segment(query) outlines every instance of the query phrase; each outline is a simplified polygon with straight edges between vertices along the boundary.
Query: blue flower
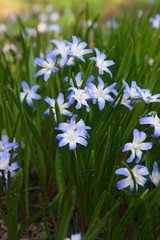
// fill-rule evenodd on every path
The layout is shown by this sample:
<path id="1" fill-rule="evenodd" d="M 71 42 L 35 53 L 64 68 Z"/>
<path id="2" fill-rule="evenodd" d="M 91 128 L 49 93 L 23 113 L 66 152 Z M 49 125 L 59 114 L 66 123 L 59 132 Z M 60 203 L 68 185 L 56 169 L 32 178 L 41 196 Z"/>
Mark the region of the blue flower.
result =
<path id="1" fill-rule="evenodd" d="M 33 107 L 33 103 L 32 99 L 36 99 L 37 100 L 41 99 L 41 96 L 40 95 L 35 93 L 38 89 L 39 87 L 39 85 L 34 85 L 30 90 L 28 83 L 24 81 L 22 83 L 23 92 L 20 93 L 20 97 L 21 101 L 22 102 L 27 93 L 26 101 L 27 103 L 30 107 Z"/>
<path id="2" fill-rule="evenodd" d="M 140 96 L 137 91 L 138 85 L 137 87 L 137 83 L 134 81 L 133 80 L 130 88 L 129 86 L 125 80 L 122 80 L 123 85 L 124 89 L 124 93 L 120 103 L 121 104 L 125 106 L 130 110 L 132 110 L 132 108 L 133 108 L 131 104 L 133 103 L 140 102 L 140 101 L 136 99 L 141 97 Z M 114 107 L 117 106 L 118 102 L 119 102 L 120 98 L 119 98 L 114 105 Z M 115 94 L 117 96 L 118 94 L 119 93 Z"/>
<path id="3" fill-rule="evenodd" d="M 87 43 L 85 42 L 79 42 L 78 38 L 76 36 L 72 36 L 73 43 L 66 41 L 68 40 L 63 40 L 66 42 L 70 49 L 68 51 L 68 55 L 76 57 L 84 62 L 85 62 L 85 58 L 84 60 L 83 55 L 90 53 L 92 53 L 92 50 L 90 49 L 84 49 L 87 45 Z"/>
<path id="4" fill-rule="evenodd" d="M 86 129 L 90 129 L 91 128 L 87 126 L 86 127 L 82 119 L 81 119 L 76 125 L 75 120 L 77 116 L 76 115 L 72 117 L 71 122 L 64 123 L 60 123 L 57 129 L 63 131 L 63 133 L 57 135 L 56 138 L 58 140 L 60 140 L 59 145 L 59 147 L 62 147 L 68 144 L 69 144 L 69 150 L 75 150 L 76 148 L 76 144 L 78 143 L 84 146 L 87 146 L 87 142 L 86 139 L 88 136 L 88 131 L 87 133 Z"/>
<path id="5" fill-rule="evenodd" d="M 78 88 L 80 88 L 83 82 L 83 78 L 82 77 L 83 73 L 82 72 L 78 72 L 75 77 L 75 80 Z M 92 75 L 90 76 L 89 77 L 87 81 L 87 83 L 92 82 L 94 80 L 94 76 Z M 69 83 L 72 87 L 75 87 L 73 81 L 73 80 L 71 77 Z M 68 77 L 65 77 L 65 81 L 68 81 Z"/>
<path id="6" fill-rule="evenodd" d="M 2 140 L 0 142 L 0 151 L 10 151 L 12 148 L 15 149 L 18 147 L 18 143 L 15 142 L 15 140 L 11 143 L 9 143 L 9 137 L 7 136 L 2 136 Z"/>
<path id="7" fill-rule="evenodd" d="M 9 152 L 5 151 L 4 152 L 0 152 L 0 170 L 1 172 L 6 170 L 6 168 L 9 164 L 10 159 L 10 155 Z"/>
<path id="8" fill-rule="evenodd" d="M 160 179 L 160 172 L 159 171 L 157 162 L 154 162 L 153 168 L 152 175 L 149 175 L 149 180 L 156 186 L 158 186 Z"/>
<path id="9" fill-rule="evenodd" d="M 66 115 L 68 116 L 72 116 L 72 113 L 69 111 L 65 109 L 67 108 L 70 106 L 69 102 L 65 103 L 64 102 L 64 95 L 63 93 L 59 93 L 58 98 L 57 96 L 57 101 L 59 108 L 60 114 Z M 54 114 L 55 120 L 57 123 L 57 118 L 55 108 L 55 100 L 53 98 L 47 97 L 44 99 L 50 106 L 50 107 L 52 110 Z M 49 108 L 47 108 L 44 113 L 44 115 L 49 115 Z"/>
<path id="10" fill-rule="evenodd" d="M 150 18 L 149 21 L 152 22 L 152 26 L 154 29 L 158 29 L 160 26 L 160 14 L 156 14 L 155 18 Z"/>
<path id="11" fill-rule="evenodd" d="M 160 96 L 160 94 L 151 95 L 150 90 L 148 89 L 140 89 L 138 86 L 137 91 L 142 99 L 144 100 L 145 104 L 148 104 L 154 102 L 160 102 L 160 99 L 158 99 Z"/>
<path id="12" fill-rule="evenodd" d="M 3 174 L 4 174 L 6 187 L 7 187 L 8 176 L 8 172 L 10 172 L 10 176 L 13 178 L 16 174 L 15 170 L 19 168 L 19 166 L 17 162 L 17 161 L 13 163 L 10 165 L 9 166 L 11 155 L 10 156 L 9 152 L 5 151 L 4 152 L 0 152 L 0 179 L 3 180 L 4 180 L 3 178 Z M 12 160 L 16 155 L 18 154 L 13 154 L 12 156 Z"/>
<path id="13" fill-rule="evenodd" d="M 69 48 L 65 43 L 64 41 L 59 41 L 55 39 L 51 40 L 50 41 L 50 42 L 55 44 L 57 48 L 58 49 L 55 49 L 48 54 L 47 56 L 49 57 L 53 57 L 55 54 L 55 56 L 60 55 L 61 57 L 61 65 L 63 66 L 67 61 L 68 53 L 67 53 L 69 49 Z"/>
<path id="14" fill-rule="evenodd" d="M 38 77 L 44 74 L 44 80 L 47 81 L 48 81 L 49 78 L 52 72 L 56 72 L 60 70 L 56 67 L 55 68 L 56 56 L 54 55 L 53 54 L 52 58 L 49 56 L 46 57 L 46 61 L 43 59 L 39 58 L 35 58 L 35 63 L 40 66 L 43 67 L 42 69 L 37 72 L 34 76 L 34 77 Z"/>
<path id="15" fill-rule="evenodd" d="M 127 177 L 127 178 L 121 180 L 117 182 L 117 188 L 120 190 L 125 188 L 129 186 L 130 187 L 130 191 L 134 191 L 134 181 L 130 172 L 127 168 L 121 168 L 115 171 L 115 173 L 119 175 L 123 175 Z M 144 176 L 149 174 L 147 167 L 145 167 L 141 165 L 135 165 L 135 166 L 132 170 L 132 172 L 134 176 L 136 183 L 136 192 L 138 189 L 138 184 L 144 187 L 145 183 L 146 183 L 147 179 L 142 176 Z"/>
<path id="16" fill-rule="evenodd" d="M 134 100 L 141 97 L 138 92 L 137 90 L 138 88 L 136 81 L 132 81 L 131 86 L 130 88 L 129 86 L 125 80 L 122 80 L 123 84 L 123 88 L 125 85 L 124 94 L 129 97 L 132 101 L 132 103 L 139 102 L 139 100 Z"/>
<path id="17" fill-rule="evenodd" d="M 151 112 L 147 114 L 146 117 L 140 119 L 139 122 L 141 124 L 150 124 L 150 127 L 155 129 L 154 135 L 151 136 L 156 138 L 160 136 L 160 120 L 156 113 L 155 112 Z"/>
<path id="18" fill-rule="evenodd" d="M 68 119 L 66 123 L 60 123 L 58 127 L 54 129 L 59 130 L 60 130 L 64 132 L 66 132 L 69 125 L 72 125 L 74 131 L 81 130 L 79 133 L 80 136 L 85 138 L 87 137 L 89 138 L 88 132 L 85 130 L 89 130 L 92 129 L 88 126 L 86 126 L 83 120 L 84 119 L 80 119 L 76 124 L 76 121 L 77 115 L 73 115 L 73 117 L 72 117 L 70 122 Z"/>
<path id="19" fill-rule="evenodd" d="M 98 101 L 99 108 L 100 112 L 103 108 L 104 110 L 105 102 L 106 101 L 113 102 L 114 99 L 111 97 L 109 93 L 112 93 L 110 92 L 117 94 L 117 91 L 114 89 L 117 83 L 113 83 L 113 84 L 105 88 L 105 86 L 103 81 L 99 76 L 98 79 L 98 87 L 97 87 L 92 83 L 91 82 L 87 84 L 87 88 L 91 96 L 91 98 L 94 104 Z"/>
<path id="20" fill-rule="evenodd" d="M 136 155 L 137 157 L 136 163 L 139 163 L 141 159 L 142 155 L 142 151 L 144 150 L 148 150 L 152 148 L 152 143 L 150 142 L 143 142 L 146 138 L 146 134 L 144 132 L 140 132 L 136 129 L 134 129 L 133 134 L 133 142 L 131 143 L 127 143 L 125 144 L 123 150 L 122 148 L 122 152 L 130 151 L 132 152 L 131 156 L 125 161 L 129 163 L 132 162 L 135 157 Z"/>
<path id="21" fill-rule="evenodd" d="M 88 92 L 84 89 L 79 89 L 78 87 L 78 89 L 74 87 L 71 87 L 67 90 L 72 90 L 72 91 L 68 97 L 69 101 L 69 104 L 72 104 L 76 99 L 77 103 L 75 108 L 78 109 L 80 109 L 82 106 L 83 105 L 87 106 L 86 107 L 86 111 L 89 112 L 90 110 L 90 108 L 87 102 L 90 98 L 90 96 Z"/>
<path id="22" fill-rule="evenodd" d="M 12 162 L 11 166 L 7 166 L 6 169 L 9 173 L 10 171 L 10 175 L 12 178 L 16 176 L 14 175 L 18 174 L 14 171 L 17 170 L 19 168 L 20 168 L 17 161 L 13 163 Z M 5 170 L 5 175 L 7 173 Z M 7 177 L 6 175 L 6 179 L 7 181 Z"/>
<path id="23" fill-rule="evenodd" d="M 63 240 L 81 240 L 81 233 L 79 233 L 71 235 L 71 238 L 67 238 Z"/>
<path id="24" fill-rule="evenodd" d="M 106 56 L 104 53 L 100 53 L 100 51 L 96 48 L 94 48 L 96 53 L 96 57 L 91 57 L 90 60 L 95 60 L 96 64 L 96 67 L 100 68 L 99 69 L 99 74 L 103 74 L 104 71 L 110 74 L 111 78 L 113 77 L 111 71 L 107 68 L 110 66 L 114 64 L 115 64 L 113 60 L 105 60 Z"/>

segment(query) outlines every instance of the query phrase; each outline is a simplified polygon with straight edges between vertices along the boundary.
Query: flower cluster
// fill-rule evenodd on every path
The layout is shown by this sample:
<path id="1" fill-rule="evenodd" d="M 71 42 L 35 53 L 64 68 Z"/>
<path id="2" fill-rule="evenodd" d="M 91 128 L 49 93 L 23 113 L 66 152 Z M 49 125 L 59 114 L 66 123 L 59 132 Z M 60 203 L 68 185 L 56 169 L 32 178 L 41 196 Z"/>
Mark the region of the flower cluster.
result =
<path id="1" fill-rule="evenodd" d="M 160 175 L 157 162 L 154 162 L 152 174 L 150 176 L 148 170 L 146 166 L 140 165 L 135 165 L 135 166 L 132 170 L 131 169 L 132 173 L 126 168 L 122 168 L 118 169 L 115 173 L 121 175 L 127 176 L 128 177 L 117 182 L 117 188 L 120 190 L 129 186 L 130 186 L 130 191 L 134 191 L 134 181 L 132 175 L 133 175 L 135 179 L 136 185 L 136 192 L 138 189 L 138 184 L 144 187 L 145 184 L 147 180 L 148 179 L 144 178 L 145 175 L 149 175 L 149 180 L 156 186 L 158 186 L 160 179 Z M 131 143 L 127 143 L 125 144 L 123 150 L 122 148 L 122 152 L 131 151 L 131 155 L 130 156 L 126 161 L 128 163 L 132 162 L 135 158 L 137 156 L 136 163 L 138 163 L 141 161 L 142 155 L 142 151 L 146 151 L 152 149 L 152 143 L 150 142 L 144 142 L 147 136 L 145 132 L 139 132 L 138 129 L 134 129 L 133 134 L 133 140 Z M 151 137 L 156 138 L 160 136 L 160 120 L 156 113 L 154 112 L 149 112 L 145 117 L 141 118 L 140 117 L 139 123 L 142 124 L 150 124 L 150 127 L 155 129 L 155 134 Z"/>
<path id="2" fill-rule="evenodd" d="M 42 69 L 37 72 L 34 76 L 34 77 L 38 77 L 44 74 L 44 80 L 47 82 L 52 72 L 56 72 L 60 70 L 55 66 L 56 61 L 56 57 L 60 55 L 61 58 L 60 58 L 58 62 L 60 67 L 64 67 L 66 65 L 72 65 L 73 63 L 73 58 L 75 58 L 84 62 L 85 62 L 84 55 L 89 54 L 93 52 L 91 49 L 86 49 L 87 43 L 85 42 L 81 42 L 77 37 L 73 35 L 72 38 L 73 42 L 70 42 L 66 40 L 62 41 L 57 41 L 59 40 L 55 39 L 50 40 L 50 42 L 56 45 L 56 49 L 53 50 L 47 54 L 46 60 L 39 58 L 35 58 L 35 64 L 36 64 L 42 67 Z M 95 47 L 96 57 L 92 57 L 88 59 L 93 60 L 96 62 L 96 66 L 99 70 L 99 74 L 103 74 L 105 70 L 105 72 L 109 73 L 112 78 L 113 76 L 111 72 L 108 68 L 110 66 L 114 64 L 115 64 L 113 60 L 105 60 L 106 56 L 104 53 L 100 53 L 100 51 L 96 48 Z"/>
<path id="3" fill-rule="evenodd" d="M 50 110 L 53 112 L 55 121 L 57 124 L 56 100 L 61 115 L 70 116 L 72 120 L 67 120 L 67 122 L 61 122 L 55 129 L 63 132 L 56 135 L 56 139 L 59 140 L 59 148 L 69 144 L 69 150 L 75 150 L 78 143 L 84 146 L 87 146 L 87 139 L 89 136 L 87 130 L 91 129 L 90 127 L 85 125 L 84 121 L 81 119 L 76 123 L 77 114 L 74 113 L 74 103 L 76 111 L 85 106 L 87 112 L 90 112 L 90 103 L 94 104 L 98 103 L 99 110 L 101 111 L 105 108 L 106 102 L 112 103 L 118 94 L 117 90 L 115 89 L 117 84 L 116 82 L 108 86 L 98 75 L 96 79 L 93 75 L 90 75 L 86 82 L 85 87 L 83 83 L 83 72 L 78 72 L 75 76 L 71 77 L 66 76 L 64 80 L 67 81 L 70 86 L 67 91 L 70 91 L 65 101 L 66 94 L 60 92 L 57 99 L 52 98 L 48 96 L 44 98 L 44 101 L 50 105 L 44 112 L 44 116 L 49 115 Z M 35 64 L 36 64 L 43 68 L 41 69 L 33 76 L 38 77 L 44 74 L 44 80 L 47 82 L 53 72 L 61 71 L 56 67 L 56 63 L 61 68 L 67 66 L 71 59 L 75 59 L 80 60 L 85 63 L 84 55 L 94 52 L 90 49 L 86 49 L 88 43 L 82 42 L 76 36 L 72 36 L 72 42 L 54 39 L 50 40 L 56 47 L 47 54 L 46 60 L 39 58 L 35 58 Z M 132 173 L 126 168 L 121 168 L 116 170 L 116 174 L 128 176 L 125 180 L 120 180 L 117 184 L 118 189 L 122 189 L 129 186 L 132 192 L 134 188 L 134 184 L 133 175 L 136 182 L 136 190 L 138 190 L 138 184 L 144 186 L 147 180 L 144 176 L 149 175 L 147 167 L 139 164 L 142 158 L 143 152 L 152 149 L 152 142 L 145 142 L 147 136 L 145 132 L 134 129 L 133 132 L 133 141 L 125 144 L 121 152 L 126 152 L 131 151 L 131 155 L 126 160 L 127 163 L 131 163 L 135 160 L 136 165 L 131 169 Z M 131 111 L 133 107 L 133 104 L 137 104 L 142 101 L 147 105 L 148 104 L 156 102 L 160 102 L 160 94 L 152 95 L 149 89 L 143 89 L 138 86 L 136 81 L 131 81 L 131 88 L 126 81 L 122 79 L 123 96 L 118 98 L 113 105 L 115 108 L 119 103 L 125 106 Z M 106 55 L 102 53 L 95 46 L 96 57 L 90 57 L 89 60 L 92 60 L 96 63 L 92 70 L 98 67 L 99 75 L 105 74 L 104 72 L 108 73 L 112 79 L 113 75 L 109 68 L 109 67 L 115 64 L 113 60 L 106 60 Z M 139 120 L 139 124 L 150 124 L 151 127 L 155 129 L 154 137 L 160 136 L 160 121 L 158 117 L 154 112 Z M 21 99 L 22 101 L 27 93 L 26 100 L 29 105 L 33 107 L 32 98 L 40 100 L 40 96 L 35 93 L 39 85 L 35 85 L 30 90 L 26 83 L 22 82 L 24 93 L 21 93 Z M 157 165 L 155 163 L 152 174 L 149 178 L 155 185 L 159 182 L 159 174 Z M 72 111 L 68 110 L 72 105 Z"/>
<path id="4" fill-rule="evenodd" d="M 142 89 L 137 85 L 136 81 L 132 81 L 131 86 L 130 88 L 128 84 L 125 80 L 122 80 L 124 91 L 122 99 L 120 103 L 125 106 L 130 110 L 132 110 L 133 106 L 131 105 L 135 103 L 141 102 L 141 100 L 143 100 L 145 104 L 149 104 L 155 102 L 160 102 L 160 94 L 158 94 L 152 95 L 149 89 Z M 115 106 L 118 104 L 119 100 L 116 101 Z M 118 93 L 115 92 L 116 95 L 118 95 Z"/>
<path id="5" fill-rule="evenodd" d="M 67 121 L 67 123 L 60 123 L 58 127 L 55 129 L 60 130 L 64 133 L 62 133 L 57 135 L 56 138 L 58 140 L 60 140 L 59 145 L 59 147 L 62 147 L 66 145 L 67 144 L 69 144 L 69 149 L 71 150 L 75 150 L 76 148 L 76 144 L 78 143 L 84 146 L 88 145 L 87 144 L 86 138 L 89 137 L 87 130 L 91 129 L 90 127 L 85 125 L 84 121 L 81 118 L 77 123 L 75 122 L 77 115 L 74 115 L 71 119 L 71 121 Z"/>

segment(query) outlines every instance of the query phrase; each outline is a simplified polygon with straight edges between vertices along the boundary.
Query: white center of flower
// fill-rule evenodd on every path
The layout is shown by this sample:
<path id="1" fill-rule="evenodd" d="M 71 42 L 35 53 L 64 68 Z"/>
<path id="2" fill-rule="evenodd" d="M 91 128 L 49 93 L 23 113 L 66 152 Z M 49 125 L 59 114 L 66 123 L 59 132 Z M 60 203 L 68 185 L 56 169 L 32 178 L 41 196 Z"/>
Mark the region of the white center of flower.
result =
<path id="1" fill-rule="evenodd" d="M 46 68 L 50 68 L 50 65 L 47 63 L 45 63 L 44 67 Z"/>
<path id="2" fill-rule="evenodd" d="M 134 176 L 136 181 L 139 180 L 139 177 L 135 175 Z"/>
<path id="3" fill-rule="evenodd" d="M 62 54 L 67 54 L 67 51 L 65 46 L 61 48 L 60 51 Z"/>
<path id="4" fill-rule="evenodd" d="M 51 58 L 48 59 L 48 64 L 47 61 L 44 65 L 44 68 L 46 68 L 50 70 L 54 67 L 55 64 Z"/>
<path id="5" fill-rule="evenodd" d="M 27 99 L 31 99 L 33 95 L 33 92 L 31 90 L 27 90 L 26 93 L 28 93 L 27 98 Z"/>
<path id="6" fill-rule="evenodd" d="M 70 134 L 70 139 L 73 139 L 74 137 L 74 135 L 72 134 Z"/>
<path id="7" fill-rule="evenodd" d="M 104 65 L 104 60 L 100 58 L 101 59 L 97 59 L 97 66 L 102 68 Z"/>
<path id="8" fill-rule="evenodd" d="M 0 149 L 0 151 L 5 149 L 4 148 L 4 147 L 1 146 Z"/>
<path id="9" fill-rule="evenodd" d="M 159 181 L 158 176 L 154 176 L 152 180 L 154 184 L 155 182 L 155 184 L 159 183 Z"/>
<path id="10" fill-rule="evenodd" d="M 83 97 L 83 93 L 81 93 L 80 95 L 79 93 L 79 98 L 82 98 Z"/>
<path id="11" fill-rule="evenodd" d="M 140 149 L 141 147 L 142 146 L 136 145 L 135 148 Z"/>
<path id="12" fill-rule="evenodd" d="M 133 92 L 133 96 L 134 96 L 138 93 L 137 92 L 135 89 Z"/>
<path id="13" fill-rule="evenodd" d="M 81 50 L 79 46 L 77 46 L 74 50 L 75 53 L 77 53 Z"/>
<path id="14" fill-rule="evenodd" d="M 102 96 L 103 94 L 103 89 L 100 89 L 99 91 L 99 95 Z"/>

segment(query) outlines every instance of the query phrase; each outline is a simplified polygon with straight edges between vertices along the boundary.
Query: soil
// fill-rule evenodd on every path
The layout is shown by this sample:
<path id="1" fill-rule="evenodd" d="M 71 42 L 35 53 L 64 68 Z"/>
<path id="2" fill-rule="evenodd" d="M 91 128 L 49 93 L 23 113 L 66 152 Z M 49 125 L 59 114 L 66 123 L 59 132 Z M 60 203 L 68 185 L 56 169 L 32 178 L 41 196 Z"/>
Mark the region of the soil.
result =
<path id="1" fill-rule="evenodd" d="M 40 209 L 39 201 L 38 198 L 40 192 L 43 195 L 42 187 L 39 184 L 39 180 L 35 177 L 35 173 L 32 169 L 30 173 L 30 178 L 29 189 L 31 189 L 29 193 L 29 203 L 30 217 Z M 42 219 L 39 219 L 39 220 L 35 222 L 26 229 L 22 235 L 21 240 L 48 240 L 47 236 L 44 223 Z M 0 221 L 0 240 L 8 240 L 8 235 L 7 230 L 1 218 Z M 18 212 L 18 229 L 19 229 L 26 219 L 26 217 L 20 206 L 19 205 Z M 51 219 L 48 214 L 46 218 L 48 224 L 49 230 L 53 240 L 57 238 L 56 237 L 54 227 L 52 222 Z M 54 182 L 50 194 L 50 200 L 53 199 L 56 194 L 56 185 Z M 2 208 L 5 212 L 6 208 L 6 203 L 4 198 L 1 203 Z"/>
<path id="2" fill-rule="evenodd" d="M 42 193 L 42 197 L 44 195 L 41 187 L 38 180 L 35 175 L 36 175 L 32 168 L 30 174 L 30 179 L 29 188 L 31 189 L 29 193 L 29 202 L 30 216 L 31 216 L 35 213 L 40 210 L 39 200 L 38 199 L 39 193 Z M 44 223 L 42 218 L 41 218 L 28 227 L 24 232 L 21 237 L 20 240 L 46 240 L 48 239 Z M 8 240 L 8 236 L 7 229 L 4 224 L 1 218 L 0 220 L 0 240 Z M 56 233 L 49 213 L 47 216 L 46 214 L 46 218 L 51 236 L 53 240 L 57 239 L 56 238 Z M 70 225 L 68 231 L 68 236 L 70 236 L 74 233 L 75 229 L 73 228 L 77 223 L 75 223 L 75 220 L 76 210 L 74 210 L 72 215 L 73 217 L 71 218 Z M 20 206 L 19 205 L 18 212 L 18 230 L 24 222 L 26 218 L 26 217 Z M 56 195 L 57 191 L 55 182 L 54 181 L 51 187 L 50 196 L 49 194 L 50 202 Z M 6 203 L 5 199 L 1 201 L 1 206 L 4 211 L 6 211 Z M 98 240 L 103 240 L 104 235 L 103 232 L 95 239 Z M 81 227 L 79 223 L 78 223 L 77 232 L 81 232 Z M 55 211 L 54 214 L 55 220 L 57 220 L 56 217 L 57 213 Z"/>

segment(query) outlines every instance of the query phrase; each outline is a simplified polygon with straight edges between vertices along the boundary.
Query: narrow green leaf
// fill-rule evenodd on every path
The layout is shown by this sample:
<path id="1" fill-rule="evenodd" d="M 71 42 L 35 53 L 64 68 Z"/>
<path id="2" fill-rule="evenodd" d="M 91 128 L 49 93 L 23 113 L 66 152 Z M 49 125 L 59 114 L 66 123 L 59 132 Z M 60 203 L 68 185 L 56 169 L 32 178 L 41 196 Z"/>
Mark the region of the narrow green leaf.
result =
<path id="1" fill-rule="evenodd" d="M 17 211 L 19 198 L 20 198 L 20 194 L 22 186 L 23 176 L 23 172 L 21 168 L 13 179 L 10 185 L 8 192 L 8 196 L 7 213 L 8 231 L 8 239 L 11 240 L 16 240 L 17 231 L 18 217 Z"/>
<path id="2" fill-rule="evenodd" d="M 61 240 L 65 238 L 67 234 L 68 227 L 72 212 L 73 208 L 74 199 L 75 197 L 75 193 L 73 189 L 72 192 L 69 197 L 71 198 L 67 199 L 66 200 L 64 210 L 62 218 L 60 225 L 60 226 L 57 233 L 56 240 Z"/>
<path id="3" fill-rule="evenodd" d="M 26 228 L 36 221 L 41 218 L 41 210 L 39 210 L 28 219 L 25 222 L 21 227 L 17 235 L 17 236 L 16 240 L 19 240 L 21 237 Z M 45 207 L 44 208 L 44 213 L 46 214 L 56 206 L 59 200 L 59 198 L 61 198 L 62 193 L 58 193 L 52 201 Z"/>

